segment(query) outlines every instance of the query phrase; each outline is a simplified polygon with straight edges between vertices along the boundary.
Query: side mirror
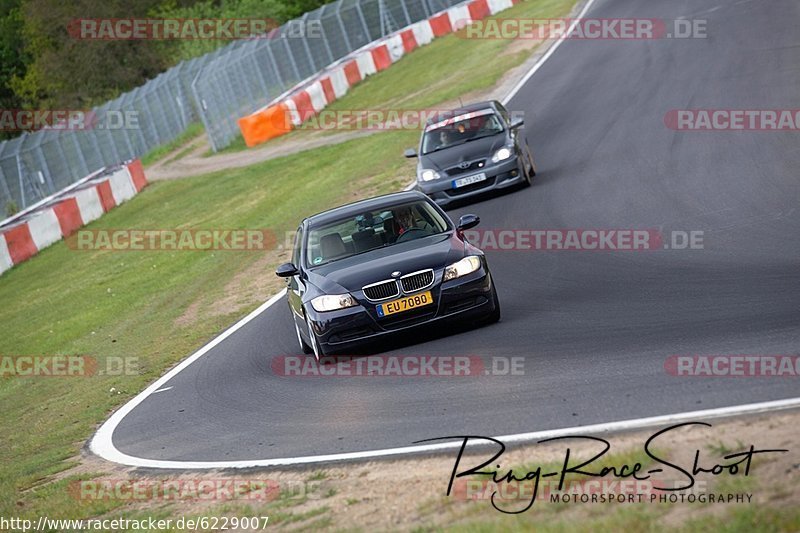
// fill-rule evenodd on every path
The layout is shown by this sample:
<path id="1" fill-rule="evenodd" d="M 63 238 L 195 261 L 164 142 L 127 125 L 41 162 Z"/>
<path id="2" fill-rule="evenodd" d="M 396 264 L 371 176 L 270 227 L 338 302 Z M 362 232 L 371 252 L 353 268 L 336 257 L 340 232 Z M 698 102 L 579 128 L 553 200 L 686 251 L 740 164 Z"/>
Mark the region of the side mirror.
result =
<path id="1" fill-rule="evenodd" d="M 521 119 L 511 123 L 509 127 L 513 130 L 522 127 L 524 124 L 524 120 L 521 120 Z"/>
<path id="2" fill-rule="evenodd" d="M 404 151 L 404 156 L 407 158 L 414 158 L 418 156 L 416 151 L 412 148 L 409 148 Z"/>
<path id="3" fill-rule="evenodd" d="M 470 229 L 476 226 L 481 222 L 479 216 L 472 214 L 466 214 L 460 217 L 457 229 L 460 232 Z"/>
<path id="4" fill-rule="evenodd" d="M 286 278 L 294 276 L 300 273 L 297 268 L 293 263 L 285 263 L 281 265 L 276 269 L 276 275 L 280 277 Z"/>

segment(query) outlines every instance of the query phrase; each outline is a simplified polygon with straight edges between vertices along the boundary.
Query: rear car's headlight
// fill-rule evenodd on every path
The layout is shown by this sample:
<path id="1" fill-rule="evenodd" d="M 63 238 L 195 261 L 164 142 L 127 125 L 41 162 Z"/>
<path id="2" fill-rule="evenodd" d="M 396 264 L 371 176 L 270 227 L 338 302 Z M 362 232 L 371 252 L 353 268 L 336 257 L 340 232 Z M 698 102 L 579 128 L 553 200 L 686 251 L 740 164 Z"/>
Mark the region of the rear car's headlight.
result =
<path id="1" fill-rule="evenodd" d="M 497 150 L 490 160 L 495 163 L 505 160 L 511 157 L 512 153 L 510 149 L 506 147 L 504 147 Z"/>
<path id="2" fill-rule="evenodd" d="M 444 271 L 443 282 L 461 277 L 476 271 L 481 267 L 481 259 L 477 256 L 468 256 L 455 263 L 452 264 L 446 267 Z"/>
<path id="3" fill-rule="evenodd" d="M 428 169 L 423 169 L 419 174 L 421 181 L 429 181 L 441 178 L 440 177 L 439 173 L 434 170 Z"/>
<path id="4" fill-rule="evenodd" d="M 355 299 L 349 294 L 340 294 L 338 295 L 325 295 L 317 297 L 311 300 L 312 307 L 319 312 L 324 312 L 347 308 L 357 305 Z"/>

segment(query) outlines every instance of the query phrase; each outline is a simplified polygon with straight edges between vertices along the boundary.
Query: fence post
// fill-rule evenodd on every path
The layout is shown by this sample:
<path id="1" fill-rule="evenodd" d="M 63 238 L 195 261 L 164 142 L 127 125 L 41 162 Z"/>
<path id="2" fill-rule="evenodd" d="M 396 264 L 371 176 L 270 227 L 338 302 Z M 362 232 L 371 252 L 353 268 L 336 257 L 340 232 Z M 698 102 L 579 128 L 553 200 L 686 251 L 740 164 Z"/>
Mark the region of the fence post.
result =
<path id="1" fill-rule="evenodd" d="M 353 48 L 351 44 L 345 27 L 340 13 L 342 3 L 341 1 L 337 3 L 337 5 L 335 13 L 339 23 L 341 29 L 342 35 L 344 38 L 348 52 L 349 53 L 353 51 Z"/>
<path id="2" fill-rule="evenodd" d="M 407 26 L 411 24 L 411 18 L 406 4 L 406 0 L 400 0 L 400 3 L 406 20 L 404 26 Z"/>
<path id="3" fill-rule="evenodd" d="M 97 155 L 97 159 L 102 162 L 103 160 L 103 156 L 100 150 L 96 130 L 93 128 L 87 132 L 87 134 L 93 149 Z M 113 141 L 111 144 L 113 148 Z M 93 173 L 93 170 L 89 171 Z"/>
<path id="4" fill-rule="evenodd" d="M 334 62 L 333 54 L 328 39 L 327 33 L 322 22 L 322 18 L 320 14 L 317 18 L 322 35 L 321 38 L 328 54 L 328 62 L 329 64 Z M 322 12 L 322 7 L 318 11 Z"/>
<path id="5" fill-rule="evenodd" d="M 47 162 L 42 146 L 43 142 L 39 142 L 35 148 L 34 153 L 38 161 L 40 167 L 42 167 L 46 172 L 49 178 L 49 181 L 51 185 L 51 188 L 53 188 L 53 174 L 52 170 Z"/>
<path id="6" fill-rule="evenodd" d="M 278 92 L 282 92 L 286 88 L 286 84 L 281 75 L 276 62 L 273 51 L 272 52 L 271 46 L 273 41 L 270 40 L 267 44 L 266 48 L 269 56 L 272 68 L 276 75 L 279 81 L 282 89 Z"/>
<path id="7" fill-rule="evenodd" d="M 11 196 L 10 190 L 6 181 L 7 179 L 2 170 L 2 165 L 0 165 L 0 182 L 2 184 L 4 195 L 8 200 L 15 201 Z M 2 160 L 2 155 L 6 148 L 7 142 L 3 141 L 4 142 L 0 142 L 0 160 Z M 5 214 L 6 204 L 0 207 L 3 209 L 2 213 Z"/>
<path id="8" fill-rule="evenodd" d="M 77 136 L 73 131 L 69 134 L 73 141 L 73 144 L 77 153 L 83 168 L 82 168 L 84 176 L 90 173 L 87 162 L 82 150 L 78 141 Z"/>
<path id="9" fill-rule="evenodd" d="M 316 71 L 322 70 L 317 65 L 312 56 L 308 43 L 308 38 L 305 34 L 306 28 L 306 22 L 308 13 L 304 13 L 303 17 L 301 19 L 303 27 L 304 35 L 300 38 L 304 46 L 305 51 L 310 63 L 311 67 Z"/>
<path id="10" fill-rule="evenodd" d="M 53 141 L 55 144 L 59 153 L 61 160 L 67 163 L 68 161 L 66 154 L 60 140 L 60 136 L 56 135 Z M 56 191 L 52 190 L 49 192 L 52 193 Z"/>
<path id="11" fill-rule="evenodd" d="M 288 42 L 285 38 L 281 37 L 283 42 L 285 46 L 286 52 L 296 77 L 295 83 L 299 83 L 302 79 L 301 77 L 295 61 L 294 56 L 291 49 L 288 44 Z"/>
<path id="12" fill-rule="evenodd" d="M 27 202 L 24 183 L 23 178 L 23 173 L 20 154 L 21 154 L 21 147 L 24 143 L 24 140 L 27 135 L 27 132 L 23 132 L 22 138 L 21 142 L 17 145 L 16 158 L 17 167 L 19 184 L 21 200 L 20 210 L 24 210 L 27 206 Z"/>
<path id="13" fill-rule="evenodd" d="M 355 7 L 357 11 L 362 24 L 363 29 L 365 33 L 367 42 L 369 42 L 372 38 L 371 33 L 370 35 L 369 29 L 362 11 L 360 3 L 354 3 Z"/>
<path id="14" fill-rule="evenodd" d="M 252 62 L 254 71 L 257 72 L 257 80 L 263 92 L 264 98 L 269 99 L 269 93 L 264 76 L 264 74 L 260 64 L 256 58 L 256 52 L 259 48 L 263 41 L 256 40 L 252 50 L 249 55 L 249 58 Z"/>
<path id="15" fill-rule="evenodd" d="M 218 150 L 214 138 L 211 133 L 206 115 L 206 108 L 205 103 L 198 94 L 196 85 L 199 78 L 204 69 L 199 69 L 194 78 L 191 84 L 191 89 L 196 102 L 198 111 L 200 115 L 200 118 L 206 130 L 211 148 L 215 154 Z"/>

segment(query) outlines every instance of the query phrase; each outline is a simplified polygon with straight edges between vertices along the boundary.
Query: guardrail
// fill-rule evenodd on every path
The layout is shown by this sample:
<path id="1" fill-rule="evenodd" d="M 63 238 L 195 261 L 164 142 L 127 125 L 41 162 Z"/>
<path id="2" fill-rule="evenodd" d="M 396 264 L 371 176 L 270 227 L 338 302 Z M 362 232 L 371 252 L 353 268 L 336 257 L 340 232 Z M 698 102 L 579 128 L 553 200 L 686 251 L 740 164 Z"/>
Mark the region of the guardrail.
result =
<path id="1" fill-rule="evenodd" d="M 79 185 L 64 193 L 56 195 L 29 211 L 0 222 L 0 274 L 14 266 L 29 259 L 43 249 L 69 236 L 80 228 L 136 195 L 148 184 L 140 161 L 136 160 L 129 163 L 100 171 L 86 177 Z"/>

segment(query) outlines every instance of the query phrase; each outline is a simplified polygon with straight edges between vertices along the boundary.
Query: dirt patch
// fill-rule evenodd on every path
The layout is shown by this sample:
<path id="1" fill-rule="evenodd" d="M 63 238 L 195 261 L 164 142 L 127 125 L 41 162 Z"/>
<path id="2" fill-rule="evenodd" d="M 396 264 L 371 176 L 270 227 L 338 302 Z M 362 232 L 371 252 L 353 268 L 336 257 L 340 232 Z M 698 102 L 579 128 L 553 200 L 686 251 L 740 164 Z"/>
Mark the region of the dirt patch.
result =
<path id="1" fill-rule="evenodd" d="M 174 325 L 181 328 L 190 327 L 198 321 L 213 317 L 223 316 L 241 312 L 241 310 L 266 301 L 283 288 L 283 282 L 274 273 L 276 267 L 280 264 L 290 260 L 290 250 L 282 248 L 266 251 L 248 266 L 238 272 L 227 282 L 222 291 L 222 296 L 216 299 L 200 298 L 191 302 L 182 315 L 175 320 Z"/>

